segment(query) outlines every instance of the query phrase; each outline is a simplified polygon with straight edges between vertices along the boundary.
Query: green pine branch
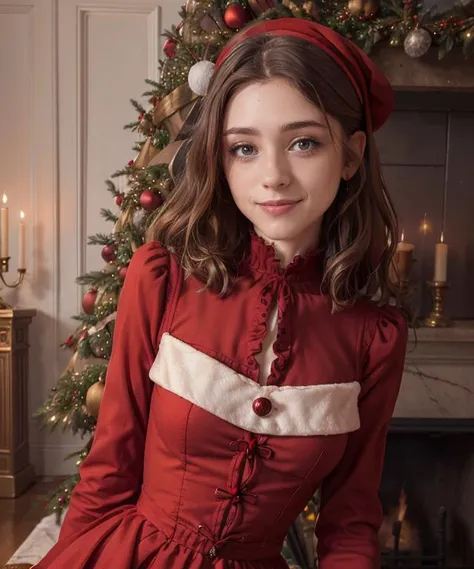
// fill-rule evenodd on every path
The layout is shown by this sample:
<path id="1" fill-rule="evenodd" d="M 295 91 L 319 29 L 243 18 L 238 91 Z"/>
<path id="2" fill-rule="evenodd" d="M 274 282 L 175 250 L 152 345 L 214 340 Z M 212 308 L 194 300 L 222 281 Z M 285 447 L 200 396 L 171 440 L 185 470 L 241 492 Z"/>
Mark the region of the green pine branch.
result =
<path id="1" fill-rule="evenodd" d="M 103 271 L 91 271 L 91 272 L 76 278 L 76 284 L 95 288 L 99 288 L 103 287 L 105 290 L 109 291 L 113 290 L 116 286 L 116 279 L 111 279 L 111 274 Z"/>
<path id="2" fill-rule="evenodd" d="M 114 243 L 114 239 L 112 235 L 99 233 L 98 234 L 91 236 L 89 236 L 88 240 L 88 244 L 91 245 L 101 245 L 103 246 L 108 245 Z"/>
<path id="3" fill-rule="evenodd" d="M 96 422 L 84 409 L 87 392 L 91 385 L 104 378 L 107 368 L 105 364 L 96 364 L 87 366 L 81 373 L 68 370 L 61 375 L 57 384 L 51 391 L 50 395 L 43 406 L 35 413 L 35 418 L 41 419 L 41 428 L 49 428 L 52 433 L 60 427 L 64 431 L 69 429 L 75 434 L 81 432 L 82 436 L 93 431 Z"/>
<path id="4" fill-rule="evenodd" d="M 71 318 L 74 320 L 81 322 L 84 326 L 89 327 L 94 326 L 98 323 L 99 319 L 95 315 L 91 315 L 83 313 L 75 315 L 74 314 Z"/>
<path id="5" fill-rule="evenodd" d="M 134 121 L 129 123 L 128 123 L 123 126 L 123 129 L 126 130 L 136 131 L 138 129 L 139 125 L 139 121 Z"/>
<path id="6" fill-rule="evenodd" d="M 73 490 L 81 478 L 78 474 L 74 474 L 65 479 L 56 489 L 52 494 L 48 502 L 46 509 L 47 513 L 52 514 L 52 513 L 56 514 L 56 522 L 59 526 L 61 522 L 61 515 L 66 508 L 68 507 Z"/>
<path id="7" fill-rule="evenodd" d="M 154 89 L 159 90 L 162 88 L 162 87 L 160 83 L 148 78 L 146 80 L 145 78 L 145 83 L 153 87 Z"/>
<path id="8" fill-rule="evenodd" d="M 111 173 L 111 178 L 115 178 L 125 176 L 131 175 L 130 174 L 133 169 L 133 167 L 127 167 L 116 171 L 112 174 Z"/>
<path id="9" fill-rule="evenodd" d="M 100 213 L 103 218 L 107 221 L 109 222 L 116 223 L 119 219 L 119 217 L 115 214 L 108 208 L 101 208 Z"/>
<path id="10" fill-rule="evenodd" d="M 146 109 L 137 101 L 134 99 L 130 99 L 130 102 L 137 112 L 139 114 L 143 113 L 144 114 L 146 113 Z"/>
<path id="11" fill-rule="evenodd" d="M 110 180 L 106 180 L 105 185 L 106 183 L 106 190 L 110 193 L 111 193 L 113 197 L 116 197 L 120 195 L 121 193 L 117 188 L 115 184 Z"/>

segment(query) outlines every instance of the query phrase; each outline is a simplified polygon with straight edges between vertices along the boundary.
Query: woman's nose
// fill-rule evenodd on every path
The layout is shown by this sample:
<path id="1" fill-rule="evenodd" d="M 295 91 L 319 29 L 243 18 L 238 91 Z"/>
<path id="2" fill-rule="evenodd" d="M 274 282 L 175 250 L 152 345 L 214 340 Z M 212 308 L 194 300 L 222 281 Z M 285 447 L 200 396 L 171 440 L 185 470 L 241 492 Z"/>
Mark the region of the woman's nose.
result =
<path id="1" fill-rule="evenodd" d="M 290 183 L 291 177 L 290 169 L 286 159 L 282 156 L 276 153 L 272 153 L 267 159 L 262 167 L 262 186 L 268 189 L 279 188 L 285 187 Z"/>

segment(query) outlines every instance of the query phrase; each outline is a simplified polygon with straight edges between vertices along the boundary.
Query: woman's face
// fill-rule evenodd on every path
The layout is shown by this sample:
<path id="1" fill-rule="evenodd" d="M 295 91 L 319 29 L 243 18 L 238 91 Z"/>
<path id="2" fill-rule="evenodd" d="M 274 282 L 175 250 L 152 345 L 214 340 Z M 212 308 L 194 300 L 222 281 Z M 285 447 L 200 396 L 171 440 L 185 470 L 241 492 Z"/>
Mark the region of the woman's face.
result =
<path id="1" fill-rule="evenodd" d="M 229 102 L 224 120 L 223 141 L 224 171 L 233 197 L 238 208 L 252 223 L 257 234 L 275 246 L 285 264 L 296 254 L 302 254 L 317 244 L 322 218 L 335 198 L 342 178 L 349 179 L 359 166 L 345 164 L 343 148 L 343 130 L 337 120 L 324 114 L 318 107 L 309 101 L 285 79 L 277 78 L 264 82 L 255 82 L 242 87 Z M 362 157 L 365 145 L 365 135 L 357 132 L 348 143 Z"/>

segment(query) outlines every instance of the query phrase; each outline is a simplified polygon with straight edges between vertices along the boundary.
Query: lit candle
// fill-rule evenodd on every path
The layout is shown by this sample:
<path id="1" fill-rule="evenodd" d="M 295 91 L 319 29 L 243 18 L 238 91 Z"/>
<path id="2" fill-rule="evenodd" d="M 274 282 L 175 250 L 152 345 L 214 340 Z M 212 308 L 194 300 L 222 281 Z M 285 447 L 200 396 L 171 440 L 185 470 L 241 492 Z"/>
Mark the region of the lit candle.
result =
<path id="1" fill-rule="evenodd" d="M 0 210 L 1 236 L 0 257 L 5 258 L 9 256 L 9 238 L 8 215 L 8 209 L 6 206 L 8 200 L 6 195 L 4 192 L 2 200 L 4 205 Z"/>
<path id="2" fill-rule="evenodd" d="M 447 267 L 448 249 L 448 245 L 444 241 L 444 235 L 442 231 L 440 238 L 440 242 L 436 244 L 435 249 L 435 259 L 434 282 L 446 282 L 447 278 Z"/>
<path id="3" fill-rule="evenodd" d="M 21 211 L 20 214 L 19 230 L 18 247 L 18 269 L 26 269 L 26 241 L 25 220 L 24 222 L 25 215 L 23 211 Z"/>
<path id="4" fill-rule="evenodd" d="M 426 235 L 431 229 L 430 223 L 429 222 L 427 218 L 427 213 L 425 213 L 422 221 L 420 225 L 420 232 L 424 235 Z"/>
<path id="5" fill-rule="evenodd" d="M 397 244 L 396 251 L 396 264 L 398 271 L 398 275 L 400 280 L 408 280 L 410 275 L 413 257 L 414 245 L 404 240 L 404 231 L 402 231 L 400 242 Z"/>

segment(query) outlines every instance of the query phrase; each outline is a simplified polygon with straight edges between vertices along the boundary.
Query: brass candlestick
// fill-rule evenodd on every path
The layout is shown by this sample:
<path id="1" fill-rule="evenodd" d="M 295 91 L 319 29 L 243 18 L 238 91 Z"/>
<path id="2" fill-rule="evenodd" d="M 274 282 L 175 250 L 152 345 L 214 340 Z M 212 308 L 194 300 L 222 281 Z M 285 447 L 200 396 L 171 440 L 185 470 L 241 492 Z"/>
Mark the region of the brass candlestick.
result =
<path id="1" fill-rule="evenodd" d="M 0 278 L 4 285 L 8 288 L 12 289 L 20 286 L 24 279 L 26 272 L 26 268 L 18 268 L 18 277 L 16 281 L 10 284 L 5 281 L 4 274 L 9 271 L 9 263 L 10 257 L 0 257 Z M 0 309 L 8 309 L 12 308 L 9 304 L 4 301 L 2 297 L 0 297 Z"/>
<path id="2" fill-rule="evenodd" d="M 434 328 L 437 327 L 447 327 L 451 325 L 451 321 L 444 315 L 444 303 L 446 291 L 449 287 L 448 283 L 436 281 L 428 281 L 427 284 L 430 289 L 433 299 L 433 307 L 431 313 L 424 321 L 425 326 Z"/>

